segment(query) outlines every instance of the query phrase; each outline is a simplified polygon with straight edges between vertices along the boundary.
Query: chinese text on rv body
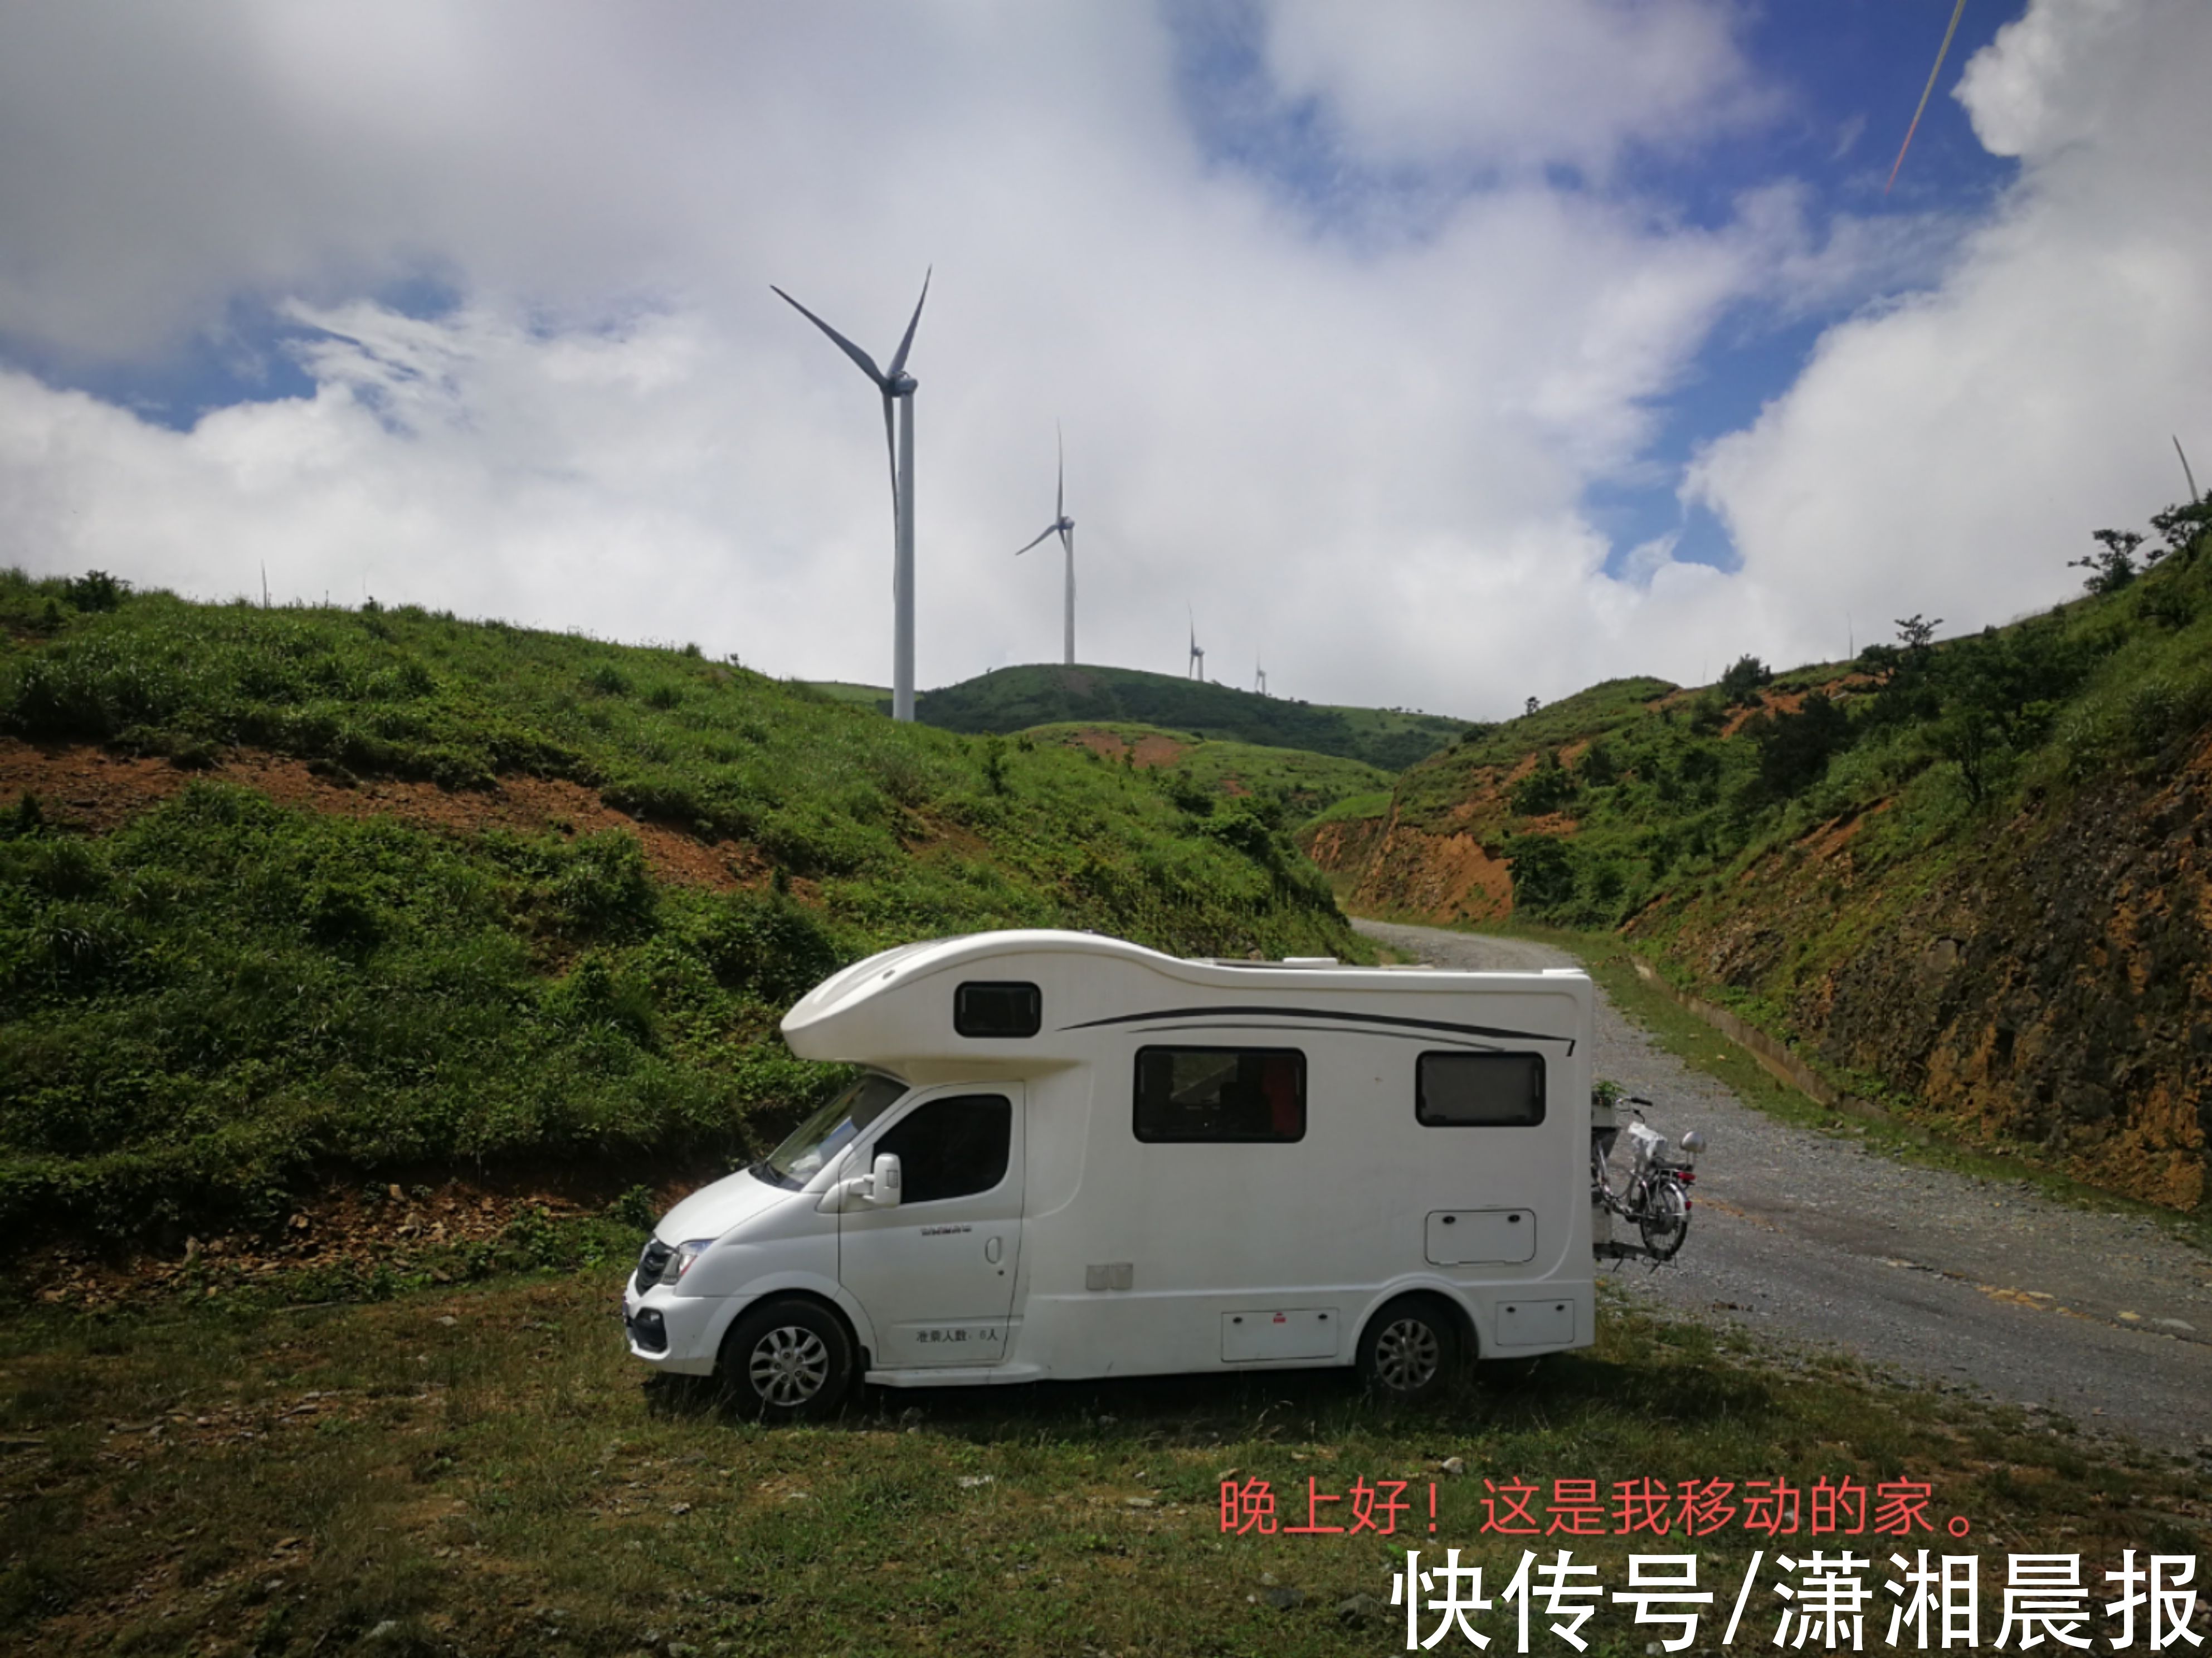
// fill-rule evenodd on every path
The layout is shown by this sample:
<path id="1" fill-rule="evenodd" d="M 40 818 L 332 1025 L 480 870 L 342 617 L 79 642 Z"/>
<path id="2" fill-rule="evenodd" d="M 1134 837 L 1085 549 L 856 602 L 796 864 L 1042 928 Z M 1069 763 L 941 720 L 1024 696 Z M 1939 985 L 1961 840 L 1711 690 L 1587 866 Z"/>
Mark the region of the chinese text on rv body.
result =
<path id="1" fill-rule="evenodd" d="M 1525 1547 L 1510 1573 L 1501 1553 L 1486 1592 L 1484 1567 L 1461 1562 L 1461 1551 L 1410 1552 L 1392 1580 L 1391 1603 L 1403 1610 L 1407 1651 L 1454 1645 L 1529 1653 L 1532 1631 L 1579 1653 L 1589 1645 L 1583 1631 L 1604 1602 L 1627 1608 L 1659 1637 L 1647 1646 L 1681 1653 L 1728 1612 L 1717 1644 L 1728 1649 L 1742 1635 L 1747 1646 L 1862 1652 L 1871 1631 L 1892 1649 L 1974 1651 L 1986 1644 L 2000 1650 L 2089 1649 L 2100 1633 L 2112 1651 L 2203 1646 L 2203 1637 L 2190 1627 L 2197 1605 L 2195 1557 L 2124 1552 L 2118 1566 L 2101 1575 L 2109 1589 L 2099 1594 L 2086 1578 L 2079 1554 L 2008 1553 L 2002 1582 L 1984 1602 L 1978 1556 L 1889 1553 L 1887 1576 L 1847 1547 L 1791 1554 L 1754 1550 L 1739 1582 L 1718 1605 L 1713 1587 L 1699 1588 L 1699 1555 L 1635 1553 L 1626 1558 L 1626 1585 L 1607 1591 L 1597 1567 L 1559 1547 L 1547 1560 Z"/>

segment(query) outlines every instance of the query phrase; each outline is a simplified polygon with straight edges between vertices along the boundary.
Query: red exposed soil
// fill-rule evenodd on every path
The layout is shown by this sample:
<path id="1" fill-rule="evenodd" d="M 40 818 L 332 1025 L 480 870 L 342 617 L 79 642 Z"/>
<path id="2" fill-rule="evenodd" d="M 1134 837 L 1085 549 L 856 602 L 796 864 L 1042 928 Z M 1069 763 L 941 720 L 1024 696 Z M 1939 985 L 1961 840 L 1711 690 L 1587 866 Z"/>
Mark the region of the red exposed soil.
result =
<path id="1" fill-rule="evenodd" d="M 48 820 L 100 833 L 182 792 L 198 775 L 255 789 L 286 806 L 360 817 L 390 816 L 412 825 L 464 835 L 499 828 L 518 833 L 580 835 L 620 828 L 637 836 L 656 875 L 670 883 L 727 890 L 765 879 L 768 866 L 756 849 L 728 839 L 711 845 L 682 831 L 632 817 L 607 806 L 595 792 L 574 782 L 523 776 L 504 778 L 493 791 L 448 791 L 431 783 L 386 779 L 353 782 L 318 774 L 302 761 L 245 750 L 205 772 L 184 772 L 164 760 L 118 756 L 90 745 L 36 745 L 0 738 L 0 800 L 34 793 Z"/>

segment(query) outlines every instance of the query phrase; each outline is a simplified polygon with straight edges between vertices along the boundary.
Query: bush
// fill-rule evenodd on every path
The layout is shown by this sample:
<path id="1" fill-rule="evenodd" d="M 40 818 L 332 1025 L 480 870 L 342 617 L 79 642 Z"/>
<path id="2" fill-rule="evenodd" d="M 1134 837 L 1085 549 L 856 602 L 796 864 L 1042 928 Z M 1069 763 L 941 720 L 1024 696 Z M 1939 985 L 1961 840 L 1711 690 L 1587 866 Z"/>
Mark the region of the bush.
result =
<path id="1" fill-rule="evenodd" d="M 1808 694 L 1797 712 L 1762 714 L 1747 722 L 1744 732 L 1758 746 L 1760 785 L 1774 798 L 1788 798 L 1812 786 L 1824 775 L 1831 758 L 1848 745 L 1850 738 L 1850 723 L 1844 711 L 1820 691 Z"/>
<path id="2" fill-rule="evenodd" d="M 1540 817 L 1560 811 L 1572 800 L 1578 788 L 1575 776 L 1559 763 L 1556 752 L 1547 750 L 1540 755 L 1535 767 L 1514 786 L 1509 802 L 1515 814 Z"/>
<path id="3" fill-rule="evenodd" d="M 1745 654 L 1738 659 L 1723 674 L 1717 688 L 1725 703 L 1730 707 L 1742 706 L 1757 701 L 1759 689 L 1771 682 L 1773 675 L 1768 666 L 1753 655 Z"/>

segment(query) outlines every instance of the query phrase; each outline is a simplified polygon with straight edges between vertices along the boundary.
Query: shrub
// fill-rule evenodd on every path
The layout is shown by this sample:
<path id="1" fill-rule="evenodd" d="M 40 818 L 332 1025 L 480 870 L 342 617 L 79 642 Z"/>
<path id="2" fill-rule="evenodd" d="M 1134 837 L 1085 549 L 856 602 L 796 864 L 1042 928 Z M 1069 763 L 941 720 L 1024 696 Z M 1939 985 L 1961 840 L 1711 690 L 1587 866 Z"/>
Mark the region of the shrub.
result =
<path id="1" fill-rule="evenodd" d="M 1730 707 L 1741 706 L 1756 701 L 1759 689 L 1771 682 L 1773 675 L 1768 666 L 1753 654 L 1744 654 L 1725 671 L 1717 688 L 1725 703 Z"/>

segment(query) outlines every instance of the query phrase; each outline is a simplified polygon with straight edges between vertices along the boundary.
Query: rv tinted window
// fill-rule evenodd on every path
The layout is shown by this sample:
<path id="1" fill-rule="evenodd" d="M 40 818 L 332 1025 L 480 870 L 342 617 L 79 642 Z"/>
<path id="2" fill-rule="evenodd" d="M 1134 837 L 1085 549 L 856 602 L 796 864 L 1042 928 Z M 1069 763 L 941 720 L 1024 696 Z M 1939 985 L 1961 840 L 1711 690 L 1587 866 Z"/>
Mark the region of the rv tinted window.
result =
<path id="1" fill-rule="evenodd" d="M 1417 1118 L 1428 1126 L 1533 1126 L 1543 1122 L 1545 1112 L 1545 1065 L 1541 1055 L 1515 1054 L 1430 1053 L 1419 1056 L 1417 1072 Z"/>
<path id="2" fill-rule="evenodd" d="M 1297 1050 L 1177 1048 L 1146 1048 L 1136 1057 L 1134 1133 L 1143 1142 L 1292 1142 L 1303 1139 L 1305 1126 L 1305 1061 Z"/>
<path id="3" fill-rule="evenodd" d="M 1037 1035 L 1042 1024 L 1042 995 L 1038 986 L 1030 983 L 972 981 L 960 984 L 956 991 L 955 1026 L 957 1033 L 966 1037 L 1026 1038 Z"/>
<path id="4" fill-rule="evenodd" d="M 878 1139 L 871 1157 L 890 1152 L 901 1157 L 902 1206 L 938 1201 L 987 1192 L 1001 1183 L 1008 1169 L 1012 1113 L 1010 1100 L 1000 1096 L 981 1095 L 941 1098 L 926 1102 Z"/>

